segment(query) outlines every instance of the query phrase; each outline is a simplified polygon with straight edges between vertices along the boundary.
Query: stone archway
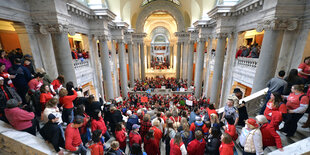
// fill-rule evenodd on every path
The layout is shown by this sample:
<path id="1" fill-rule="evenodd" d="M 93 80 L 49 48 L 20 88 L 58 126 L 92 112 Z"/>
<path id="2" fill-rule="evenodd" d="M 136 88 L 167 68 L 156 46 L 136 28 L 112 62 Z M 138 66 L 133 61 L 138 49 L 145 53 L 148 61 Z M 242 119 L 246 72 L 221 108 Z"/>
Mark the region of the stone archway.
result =
<path id="1" fill-rule="evenodd" d="M 136 32 L 140 32 L 139 33 L 144 31 L 144 25 L 145 21 L 149 16 L 155 12 L 160 11 L 166 12 L 168 13 L 176 20 L 177 24 L 177 29 L 180 33 L 180 31 L 185 31 L 185 21 L 183 16 L 181 12 L 175 5 L 170 2 L 166 1 L 155 1 L 145 7 L 139 14 L 136 24 Z"/>

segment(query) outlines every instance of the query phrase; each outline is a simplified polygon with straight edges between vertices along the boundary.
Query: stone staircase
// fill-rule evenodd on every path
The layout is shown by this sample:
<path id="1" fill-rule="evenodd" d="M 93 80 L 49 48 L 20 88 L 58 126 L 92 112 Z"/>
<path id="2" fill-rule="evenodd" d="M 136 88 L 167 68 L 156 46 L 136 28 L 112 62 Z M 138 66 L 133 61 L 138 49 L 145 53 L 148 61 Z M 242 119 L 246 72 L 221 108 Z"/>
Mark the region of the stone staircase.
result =
<path id="1" fill-rule="evenodd" d="M 298 123 L 298 127 L 296 132 L 294 136 L 290 137 L 285 136 L 285 135 L 278 131 L 277 132 L 281 138 L 282 144 L 284 148 L 283 152 L 279 151 L 275 146 L 265 148 L 264 153 L 264 154 L 279 155 L 290 154 L 288 155 L 310 154 L 310 128 L 303 128 L 301 127 L 308 117 L 307 113 L 303 115 L 303 116 Z M 266 87 L 265 89 L 262 90 L 247 97 L 243 98 L 240 102 L 245 101 L 249 116 L 250 117 L 254 118 L 258 113 L 261 107 L 265 101 L 265 95 L 267 91 Z M 242 150 L 240 146 L 238 145 L 239 143 L 239 139 L 237 139 L 235 143 L 235 147 L 237 151 L 240 155 L 242 154 Z M 242 128 L 241 126 L 237 126 L 237 131 L 239 135 L 240 135 Z M 222 113 L 223 112 L 223 108 L 219 108 L 217 112 Z M 284 125 L 283 121 L 280 125 L 281 129 Z"/>

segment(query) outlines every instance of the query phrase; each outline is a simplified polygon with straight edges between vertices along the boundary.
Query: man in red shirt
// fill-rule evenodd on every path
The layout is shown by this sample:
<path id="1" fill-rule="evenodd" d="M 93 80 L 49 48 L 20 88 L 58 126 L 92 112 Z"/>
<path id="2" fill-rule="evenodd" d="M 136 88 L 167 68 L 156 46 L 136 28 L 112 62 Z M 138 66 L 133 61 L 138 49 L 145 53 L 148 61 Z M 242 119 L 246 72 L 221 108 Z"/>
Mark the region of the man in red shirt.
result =
<path id="1" fill-rule="evenodd" d="M 84 120 L 82 116 L 76 116 L 74 119 L 73 123 L 70 123 L 67 127 L 65 133 L 65 148 L 70 151 L 77 154 L 81 153 L 82 155 L 86 155 L 87 150 L 83 145 L 80 134 L 79 129 L 83 124 Z"/>
<path id="2" fill-rule="evenodd" d="M 195 138 L 197 139 L 195 139 L 189 143 L 187 149 L 188 155 L 204 155 L 205 150 L 206 142 L 203 138 L 203 135 L 201 131 L 197 130 L 195 133 Z"/>
<path id="3" fill-rule="evenodd" d="M 142 141 L 142 139 L 139 133 L 138 133 L 140 126 L 136 124 L 135 123 L 132 127 L 132 130 L 129 135 L 129 145 L 130 147 L 135 143 L 139 144 L 141 147 Z"/>
<path id="4" fill-rule="evenodd" d="M 43 79 L 44 75 L 40 73 L 37 73 L 35 77 L 36 78 L 34 78 L 28 82 L 29 90 L 29 91 L 31 94 L 35 93 L 35 92 L 40 90 L 40 88 L 43 84 Z"/>

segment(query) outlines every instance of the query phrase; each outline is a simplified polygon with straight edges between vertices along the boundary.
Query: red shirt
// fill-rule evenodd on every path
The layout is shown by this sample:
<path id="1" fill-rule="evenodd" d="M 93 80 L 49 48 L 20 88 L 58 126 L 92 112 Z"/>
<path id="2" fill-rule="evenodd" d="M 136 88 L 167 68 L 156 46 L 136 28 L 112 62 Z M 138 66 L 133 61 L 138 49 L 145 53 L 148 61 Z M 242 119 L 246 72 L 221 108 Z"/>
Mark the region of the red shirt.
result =
<path id="1" fill-rule="evenodd" d="M 60 106 L 61 104 L 64 108 L 69 109 L 74 107 L 73 102 L 76 98 L 77 96 L 77 94 L 75 90 L 73 90 L 73 92 L 74 94 L 70 96 L 68 96 L 60 97 L 59 100 Z"/>
<path id="2" fill-rule="evenodd" d="M 93 144 L 90 146 L 89 145 L 89 149 L 91 150 L 91 155 L 103 155 L 104 153 L 104 151 L 103 146 L 101 142 Z"/>
<path id="3" fill-rule="evenodd" d="M 262 134 L 263 145 L 264 147 L 271 146 L 275 146 L 276 144 L 277 148 L 282 148 L 281 138 L 280 137 L 273 126 L 274 125 L 268 124 L 270 123 L 266 123 L 262 125 L 260 129 Z"/>
<path id="4" fill-rule="evenodd" d="M 40 103 L 45 105 L 45 103 L 49 101 L 49 100 L 53 98 L 53 95 L 49 92 L 47 93 L 41 93 L 40 96 Z"/>
<path id="5" fill-rule="evenodd" d="M 187 147 L 187 149 L 188 155 L 204 155 L 205 148 L 206 144 L 206 141 L 203 139 L 202 138 L 199 142 L 197 139 L 195 139 L 189 143 Z"/>
<path id="6" fill-rule="evenodd" d="M 310 65 L 304 64 L 306 63 L 301 63 L 298 67 L 298 69 L 302 69 L 302 72 L 307 73 L 305 74 L 310 74 Z M 306 79 L 309 77 L 305 75 L 300 75 L 302 74 L 298 73 L 299 76 Z"/>
<path id="7" fill-rule="evenodd" d="M 238 138 L 238 135 L 236 131 L 236 127 L 233 125 L 228 124 L 228 128 L 224 131 L 227 133 L 231 136 L 234 141 Z"/>
<path id="8" fill-rule="evenodd" d="M 286 102 L 287 109 L 292 110 L 293 110 L 299 107 L 301 103 L 302 104 L 309 104 L 309 98 L 307 96 L 303 96 L 299 102 L 299 100 L 300 96 L 304 94 L 305 93 L 301 93 L 297 95 L 294 93 L 290 93 L 290 94 L 287 99 L 287 104 Z"/>
<path id="9" fill-rule="evenodd" d="M 159 146 L 154 138 L 148 139 L 144 138 L 144 149 L 147 154 L 148 155 L 160 155 L 159 148 Z"/>
<path id="10" fill-rule="evenodd" d="M 160 142 L 161 139 L 163 134 L 161 130 L 154 126 L 151 128 L 149 129 L 154 131 L 154 137 L 157 145 L 159 146 Z"/>
<path id="11" fill-rule="evenodd" d="M 132 144 L 136 143 L 140 145 L 140 147 L 142 143 L 142 139 L 139 133 L 138 133 L 131 131 L 129 135 L 129 145 L 132 146 Z"/>
<path id="12" fill-rule="evenodd" d="M 107 129 L 107 128 L 104 121 L 102 117 L 100 117 L 99 120 L 93 119 L 92 118 L 91 125 L 91 130 L 92 132 L 98 129 L 99 129 L 101 130 L 103 135 L 106 133 Z"/>
<path id="13" fill-rule="evenodd" d="M 226 144 L 222 142 L 219 148 L 219 151 L 220 155 L 234 155 L 234 150 L 233 152 L 234 144 L 233 142 L 232 142 L 228 144 Z"/>
<path id="14" fill-rule="evenodd" d="M 174 139 L 171 139 L 170 144 L 170 155 L 182 155 L 180 148 L 183 144 L 184 146 L 184 144 L 182 141 L 179 145 L 175 144 L 174 143 Z"/>
<path id="15" fill-rule="evenodd" d="M 14 86 L 12 80 L 9 78 L 10 76 L 11 75 L 6 72 L 2 72 L 1 74 L 0 72 L 0 76 L 3 77 L 3 78 L 8 80 L 7 83 L 10 87 L 14 88 Z"/>
<path id="16" fill-rule="evenodd" d="M 52 81 L 51 86 L 52 84 L 53 88 L 55 91 L 61 87 L 62 85 L 57 78 L 56 80 Z"/>
<path id="17" fill-rule="evenodd" d="M 65 131 L 65 148 L 68 149 L 68 150 L 74 152 L 72 151 L 77 151 L 76 147 L 77 147 L 81 144 L 82 144 L 81 136 L 80 135 L 79 130 L 78 128 L 74 128 L 70 125 L 73 125 L 73 123 L 70 123 L 67 127 Z"/>
<path id="18" fill-rule="evenodd" d="M 278 108 L 274 108 L 272 107 L 272 103 L 273 102 L 269 101 L 266 106 L 266 108 L 264 112 L 264 116 L 268 119 L 266 120 L 271 120 L 272 118 L 272 112 L 274 111 L 278 111 L 282 113 L 287 113 L 287 108 L 285 104 L 281 104 L 279 108 L 277 109 Z"/>
<path id="19" fill-rule="evenodd" d="M 34 90 L 37 91 L 41 89 L 39 88 L 43 85 L 43 81 L 41 81 L 43 80 L 39 81 L 35 78 L 31 80 L 28 82 L 28 85 L 30 90 Z"/>
<path id="20" fill-rule="evenodd" d="M 242 53 L 242 50 L 238 50 L 235 57 L 236 58 L 240 57 Z"/>
<path id="21" fill-rule="evenodd" d="M 122 149 L 126 147 L 126 136 L 125 132 L 126 134 L 126 129 L 124 128 L 120 131 L 115 131 L 115 135 L 116 139 L 120 144 L 120 148 L 122 148 Z"/>
<path id="22" fill-rule="evenodd" d="M 206 109 L 207 111 L 210 119 L 212 117 L 210 115 L 214 113 L 215 114 L 218 116 L 218 114 L 216 110 L 215 109 L 211 109 L 208 108 Z"/>
<path id="23" fill-rule="evenodd" d="M 86 127 L 88 122 L 87 119 L 88 118 L 90 118 L 90 116 L 88 116 L 84 111 L 83 116 L 84 117 L 83 121 L 84 119 L 83 124 L 80 128 L 80 132 L 81 134 L 85 134 L 86 132 L 86 128 L 88 127 Z"/>
<path id="24" fill-rule="evenodd" d="M 195 122 L 193 122 L 190 126 L 190 132 L 191 130 L 194 134 L 195 131 L 195 127 L 196 128 Z M 202 129 L 204 133 L 202 134 L 204 134 L 208 133 L 209 129 L 207 128 L 205 124 L 203 124 Z"/>

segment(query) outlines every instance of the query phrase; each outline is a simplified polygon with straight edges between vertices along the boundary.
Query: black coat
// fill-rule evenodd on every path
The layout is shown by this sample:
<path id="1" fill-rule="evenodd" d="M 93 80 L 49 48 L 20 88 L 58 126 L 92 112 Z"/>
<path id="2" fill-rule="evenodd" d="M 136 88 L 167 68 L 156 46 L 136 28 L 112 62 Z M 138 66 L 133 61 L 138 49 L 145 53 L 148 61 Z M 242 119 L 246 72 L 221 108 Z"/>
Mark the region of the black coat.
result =
<path id="1" fill-rule="evenodd" d="M 56 151 L 57 152 L 61 151 L 59 147 L 65 148 L 65 142 L 63 137 L 62 134 L 61 130 L 57 123 L 53 123 L 49 121 L 49 122 L 46 123 L 43 128 L 39 131 L 41 135 L 44 139 L 45 140 L 51 143 Z"/>
<path id="2" fill-rule="evenodd" d="M 206 147 L 206 151 L 208 155 L 219 155 L 219 148 L 221 144 L 221 142 L 218 138 L 214 137 L 212 135 L 208 137 Z"/>

